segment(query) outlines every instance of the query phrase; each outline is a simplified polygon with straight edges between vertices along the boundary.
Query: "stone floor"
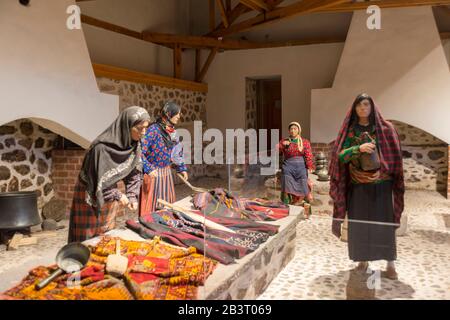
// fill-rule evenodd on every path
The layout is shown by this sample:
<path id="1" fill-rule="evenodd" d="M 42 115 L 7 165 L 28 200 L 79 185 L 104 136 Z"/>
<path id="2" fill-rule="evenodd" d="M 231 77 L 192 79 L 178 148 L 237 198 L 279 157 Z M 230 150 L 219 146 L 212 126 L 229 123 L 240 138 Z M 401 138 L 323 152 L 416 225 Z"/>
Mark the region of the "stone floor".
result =
<path id="1" fill-rule="evenodd" d="M 380 287 L 376 291 L 376 298 L 383 299 L 450 299 L 450 202 L 438 193 L 426 191 L 407 191 L 406 196 L 406 212 L 409 220 L 407 234 L 398 238 L 398 254 L 397 269 L 399 273 L 399 281 L 381 279 Z M 326 183 L 316 182 L 316 204 L 313 208 L 313 217 L 299 223 L 297 231 L 296 256 L 272 282 L 260 299 L 345 299 L 349 280 L 350 270 L 355 265 L 348 260 L 347 244 L 336 239 L 330 232 L 330 215 L 331 211 Z M 32 268 L 41 264 L 47 264 L 54 259 L 56 253 L 66 242 L 68 220 L 61 222 L 66 228 L 57 232 L 57 236 L 40 241 L 37 245 L 22 247 L 15 251 L 6 251 L 5 245 L 0 245 L 0 292 L 12 287 Z M 196 186 L 208 188 L 227 185 L 225 181 L 214 178 L 202 178 L 192 183 Z M 176 190 L 178 200 L 192 193 L 185 185 L 177 185 Z M 371 263 L 371 268 L 376 271 L 384 268 L 383 262 Z M 130 213 L 118 219 L 118 226 L 123 226 L 125 220 L 134 214 Z"/>
<path id="2" fill-rule="evenodd" d="M 385 269 L 385 262 L 379 261 L 370 264 L 373 273 L 367 276 L 373 276 L 369 284 L 374 286 L 376 299 L 450 299 L 450 226 L 447 221 L 450 216 L 450 202 L 439 193 L 426 191 L 406 191 L 405 212 L 408 216 L 408 229 L 405 235 L 397 238 L 398 259 L 396 263 L 399 280 L 395 281 L 378 277 L 378 271 Z M 314 207 L 313 216 L 308 220 L 301 221 L 297 227 L 296 256 L 269 286 L 259 299 L 347 299 L 347 290 L 355 284 L 350 283 L 350 270 L 357 265 L 348 259 L 347 244 L 335 238 L 330 231 L 331 220 L 329 215 L 332 209 L 328 204 L 329 198 L 326 194 L 326 188 L 323 183 L 317 182 L 319 186 L 316 198 L 321 205 Z"/>

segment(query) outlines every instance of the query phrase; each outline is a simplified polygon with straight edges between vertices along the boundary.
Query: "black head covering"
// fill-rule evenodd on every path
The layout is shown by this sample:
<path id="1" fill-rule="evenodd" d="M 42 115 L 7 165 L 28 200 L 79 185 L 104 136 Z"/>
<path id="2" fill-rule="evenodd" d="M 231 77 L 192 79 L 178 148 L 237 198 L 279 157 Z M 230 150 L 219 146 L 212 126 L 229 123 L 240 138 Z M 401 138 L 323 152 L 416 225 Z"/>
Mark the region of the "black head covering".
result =
<path id="1" fill-rule="evenodd" d="M 181 112 L 181 107 L 176 103 L 172 101 L 169 101 L 165 103 L 161 111 L 162 116 L 164 116 L 168 118 L 169 120 L 176 115 Z"/>
<path id="2" fill-rule="evenodd" d="M 170 102 L 166 102 L 161 110 L 161 113 L 156 122 L 159 125 L 165 145 L 170 149 L 178 142 L 178 140 L 174 126 L 174 124 L 169 120 L 176 115 L 181 112 L 181 107 L 173 101 L 168 101 Z"/>
<path id="3" fill-rule="evenodd" d="M 144 121 L 150 121 L 150 117 L 147 111 L 143 108 L 135 106 L 125 109 L 109 127 L 93 141 L 85 156 L 80 174 L 80 179 L 85 183 L 87 196 L 85 201 L 89 204 L 100 208 L 104 205 L 103 191 L 129 175 L 136 168 L 141 169 L 140 155 L 141 151 L 140 142 L 132 139 L 131 132 L 131 128 L 138 123 Z"/>

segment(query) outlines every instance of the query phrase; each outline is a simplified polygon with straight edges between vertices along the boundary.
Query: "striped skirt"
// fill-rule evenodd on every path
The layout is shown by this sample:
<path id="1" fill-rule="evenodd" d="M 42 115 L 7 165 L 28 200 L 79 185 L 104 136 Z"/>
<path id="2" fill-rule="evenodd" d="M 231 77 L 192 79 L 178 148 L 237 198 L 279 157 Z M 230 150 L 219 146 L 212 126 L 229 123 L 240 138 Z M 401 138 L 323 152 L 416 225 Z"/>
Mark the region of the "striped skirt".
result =
<path id="1" fill-rule="evenodd" d="M 170 203 L 174 203 L 176 199 L 173 179 L 171 171 L 170 166 L 162 168 L 158 168 L 156 177 L 146 174 L 144 176 L 141 190 L 140 201 L 139 215 L 144 216 L 153 212 L 156 211 L 157 203 L 157 199 L 162 199 Z"/>
<path id="2" fill-rule="evenodd" d="M 110 230 L 114 229 L 116 215 L 119 209 L 119 204 L 117 201 L 105 203 L 102 208 L 96 209 L 86 203 L 86 193 L 85 185 L 78 180 L 74 190 L 74 193 L 72 205 L 70 212 L 70 218 L 68 242 L 81 242 L 105 233 Z"/>

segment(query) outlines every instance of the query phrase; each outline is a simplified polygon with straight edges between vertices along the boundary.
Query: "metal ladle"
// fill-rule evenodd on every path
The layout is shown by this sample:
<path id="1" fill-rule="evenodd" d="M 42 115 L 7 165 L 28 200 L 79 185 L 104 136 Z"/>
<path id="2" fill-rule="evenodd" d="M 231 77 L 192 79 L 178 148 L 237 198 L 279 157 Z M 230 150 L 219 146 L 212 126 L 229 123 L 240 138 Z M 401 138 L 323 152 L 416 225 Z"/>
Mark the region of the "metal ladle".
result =
<path id="1" fill-rule="evenodd" d="M 80 243 L 74 242 L 76 243 L 70 243 L 61 248 L 57 254 L 56 261 L 58 268 L 57 270 L 53 272 L 50 276 L 35 285 L 35 290 L 40 290 L 47 286 L 49 283 L 59 276 L 64 273 L 72 273 L 80 271 L 84 267 L 88 261 L 90 257 L 90 250 L 84 245 Z"/>

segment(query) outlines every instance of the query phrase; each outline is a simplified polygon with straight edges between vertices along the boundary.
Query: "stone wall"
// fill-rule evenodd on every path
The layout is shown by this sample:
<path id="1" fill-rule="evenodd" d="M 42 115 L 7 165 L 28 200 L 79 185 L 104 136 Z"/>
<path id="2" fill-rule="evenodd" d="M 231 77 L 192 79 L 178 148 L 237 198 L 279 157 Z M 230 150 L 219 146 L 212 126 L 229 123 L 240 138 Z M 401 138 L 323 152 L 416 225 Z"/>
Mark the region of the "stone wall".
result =
<path id="1" fill-rule="evenodd" d="M 420 129 L 398 121 L 391 121 L 395 126 L 399 134 L 402 146 L 405 181 L 406 189 L 435 190 L 443 192 L 447 189 L 448 173 L 448 144 L 440 140 L 428 133 Z"/>
<path id="2" fill-rule="evenodd" d="M 120 110 L 130 106 L 137 105 L 146 109 L 152 117 L 152 120 L 156 118 L 161 108 L 166 101 L 171 100 L 179 104 L 182 108 L 181 125 L 195 121 L 203 121 L 203 130 L 206 130 L 206 93 L 170 88 L 159 86 L 143 84 L 120 80 L 116 80 L 102 77 L 98 77 L 97 80 L 99 89 L 105 93 L 119 95 L 119 104 Z M 205 165 L 201 164 L 199 165 L 188 165 L 189 177 L 193 179 L 203 176 L 208 176 L 210 169 Z M 182 183 L 175 175 L 174 180 L 176 184 Z M 192 146 L 192 155 L 194 154 Z M 193 140 L 191 144 L 193 147 Z"/>
<path id="3" fill-rule="evenodd" d="M 245 130 L 250 128 L 257 129 L 257 80 L 246 78 L 246 107 L 245 112 L 246 116 L 245 123 Z"/>
<path id="4" fill-rule="evenodd" d="M 37 191 L 38 195 L 38 206 L 40 208 L 53 197 L 54 193 L 50 169 L 52 164 L 51 153 L 57 135 L 39 126 L 28 120 L 19 120 L 0 126 L 0 192 L 29 191 Z"/>
<path id="5" fill-rule="evenodd" d="M 105 93 L 114 94 L 119 96 L 119 104 L 120 110 L 130 106 L 137 105 L 146 109 L 153 118 L 157 116 L 160 109 L 166 101 L 171 100 L 179 104 L 182 108 L 181 122 L 187 122 L 197 120 L 202 120 L 205 126 L 206 120 L 206 93 L 191 91 L 187 90 L 175 89 L 158 86 L 111 79 L 98 76 L 97 81 L 100 91 Z"/>
<path id="6" fill-rule="evenodd" d="M 85 150 L 63 150 L 53 149 L 57 135 L 39 126 L 28 120 L 18 120 L 0 127 L 0 192 L 28 190 L 37 190 L 39 197 L 38 203 L 40 208 L 54 196 L 65 201 L 69 207 L 72 200 L 74 187 L 80 170 Z M 119 95 L 120 101 L 120 110 L 133 105 L 138 105 L 147 109 L 154 118 L 165 101 L 172 100 L 182 105 L 182 122 L 203 121 L 206 128 L 206 93 L 175 89 L 104 78 L 97 78 L 99 88 L 102 92 Z M 215 176 L 215 172 L 204 165 L 193 165 L 188 167 L 192 178 L 208 175 Z M 119 184 L 120 189 L 124 189 L 123 184 Z M 175 178 L 176 184 L 181 182 Z"/>

